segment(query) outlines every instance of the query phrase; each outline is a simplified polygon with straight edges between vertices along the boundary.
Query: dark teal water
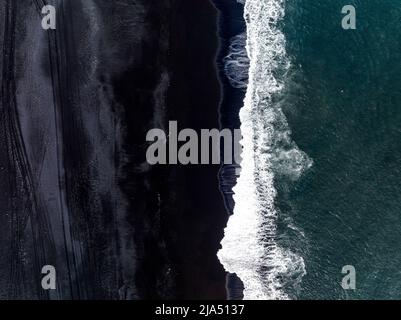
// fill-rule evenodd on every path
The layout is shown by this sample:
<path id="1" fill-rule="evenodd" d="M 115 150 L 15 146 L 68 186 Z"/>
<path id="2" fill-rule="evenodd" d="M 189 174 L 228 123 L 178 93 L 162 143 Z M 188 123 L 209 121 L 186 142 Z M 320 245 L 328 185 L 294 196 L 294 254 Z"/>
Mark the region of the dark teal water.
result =
<path id="1" fill-rule="evenodd" d="M 277 181 L 278 194 L 277 204 L 281 211 L 281 224 L 285 224 L 285 216 L 291 216 L 294 225 L 300 228 L 305 236 L 302 240 L 294 234 L 283 235 L 281 241 L 303 256 L 307 272 L 296 295 L 301 299 L 401 299 L 401 2 L 393 0 L 366 0 L 362 1 L 338 0 L 286 0 L 286 17 L 283 25 L 287 39 L 287 51 L 293 62 L 293 71 L 287 87 L 285 112 L 292 132 L 292 138 L 314 161 L 313 167 L 299 180 L 291 184 Z M 349 3 L 355 5 L 357 13 L 357 30 L 343 30 L 341 26 L 341 8 Z M 341 270 L 344 265 L 353 265 L 356 270 L 356 290 L 343 290 L 341 286 Z"/>

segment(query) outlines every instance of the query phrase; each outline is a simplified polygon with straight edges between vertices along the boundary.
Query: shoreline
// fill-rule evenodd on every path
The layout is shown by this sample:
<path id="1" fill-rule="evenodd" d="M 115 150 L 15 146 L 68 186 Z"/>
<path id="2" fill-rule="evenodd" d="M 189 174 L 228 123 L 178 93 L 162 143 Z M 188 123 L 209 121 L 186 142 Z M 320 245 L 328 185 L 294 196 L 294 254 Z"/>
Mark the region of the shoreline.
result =
<path id="1" fill-rule="evenodd" d="M 3 102 L 8 109 L 29 115 L 21 130 L 21 139 L 10 138 L 8 142 L 17 149 L 28 145 L 27 154 L 15 161 L 9 149 L 4 149 L 2 161 L 11 164 L 3 173 L 5 177 L 19 178 L 18 170 L 32 170 L 34 184 L 27 180 L 22 182 L 23 186 L 11 185 L 18 197 L 18 207 L 12 208 L 16 217 L 25 217 L 25 202 L 31 204 L 34 217 L 32 228 L 43 246 L 37 248 L 28 229 L 23 235 L 29 240 L 25 243 L 13 235 L 13 219 L 4 216 L 4 253 L 13 263 L 0 266 L 2 272 L 9 272 L 11 266 L 19 266 L 19 271 L 28 277 L 1 280 L 5 288 L 15 284 L 16 292 L 4 290 L 2 297 L 20 298 L 96 300 L 161 300 L 190 299 L 227 300 L 226 273 L 217 256 L 228 218 L 219 181 L 220 165 L 168 166 L 159 165 L 151 166 L 146 162 L 146 132 L 155 127 L 164 128 L 169 121 L 177 121 L 179 128 L 212 129 L 227 125 L 225 113 L 219 113 L 227 98 L 221 78 L 219 12 L 212 1 L 196 0 L 148 1 L 144 0 L 94 3 L 81 0 L 60 7 L 59 27 L 52 35 L 50 48 L 41 30 L 30 26 L 37 22 L 36 6 L 16 7 L 7 1 L 9 16 L 17 19 L 6 21 L 6 52 L 10 53 L 4 62 L 8 70 L 5 83 L 17 82 Z M 12 249 L 18 245 L 25 250 L 29 259 L 41 265 L 49 262 L 58 270 L 60 291 L 45 296 L 36 284 L 38 275 L 30 264 L 24 265 Z M 51 90 L 54 100 L 52 113 L 45 112 L 48 96 L 46 90 Z M 25 40 L 14 49 L 12 29 Z M 16 200 L 6 191 L 2 198 L 4 204 Z M 25 72 L 17 79 L 13 67 L 14 63 Z M 38 194 L 40 206 L 36 206 L 29 195 L 33 192 Z M 32 91 L 31 81 L 42 84 L 37 93 Z M 51 190 L 59 191 L 54 197 L 47 197 Z M 74 32 L 75 28 L 86 30 L 82 34 Z M 18 114 L 10 114 L 10 118 L 19 120 Z M 13 128 L 6 125 L 4 130 L 12 132 Z M 43 250 L 43 255 L 37 255 L 37 249 Z M 43 65 L 36 63 L 39 58 L 43 60 Z M 30 168 L 22 167 L 29 162 Z"/>
<path id="2" fill-rule="evenodd" d="M 218 176 L 219 166 L 171 166 L 161 169 L 166 176 L 168 182 L 164 189 L 168 195 L 160 206 L 166 208 L 165 214 L 170 214 L 170 218 L 164 221 L 166 245 L 170 253 L 172 270 L 175 281 L 175 298 L 190 299 L 226 299 L 226 273 L 217 256 L 226 223 L 228 218 L 219 189 Z M 210 1 L 196 0 L 192 1 L 180 0 L 173 15 L 180 18 L 171 21 L 170 32 L 170 46 L 168 63 L 170 75 L 170 85 L 166 96 L 167 118 L 178 121 L 179 127 L 197 130 L 219 128 L 219 108 L 223 93 L 219 80 L 216 60 L 219 49 L 217 10 Z M 174 183 L 173 191 L 170 183 Z"/>
<path id="3" fill-rule="evenodd" d="M 222 94 L 218 112 L 220 129 L 224 128 L 228 128 L 232 130 L 240 128 L 239 110 L 242 108 L 245 95 L 245 91 L 231 86 L 225 74 L 223 58 L 229 53 L 229 48 L 232 38 L 245 31 L 246 26 L 243 17 L 243 4 L 237 3 L 233 1 L 219 0 L 210 0 L 218 13 L 217 35 L 219 40 L 218 52 L 216 54 L 216 66 Z M 234 164 L 232 165 L 222 165 L 219 171 L 219 187 L 227 214 L 227 218 L 233 214 L 234 204 L 232 188 L 235 186 L 237 178 L 236 171 L 239 165 Z M 232 299 L 237 300 L 243 298 L 243 285 L 241 281 L 235 274 L 231 274 L 226 272 L 226 285 L 227 299 Z"/>
<path id="4" fill-rule="evenodd" d="M 218 187 L 218 166 L 148 165 L 146 158 L 146 133 L 151 129 L 168 127 L 169 121 L 177 121 L 178 128 L 211 129 L 218 127 L 218 109 L 221 93 L 215 66 L 215 56 L 217 49 L 216 12 L 209 1 L 199 0 L 175 0 L 170 3 L 156 2 L 146 7 L 148 19 L 140 47 L 128 47 L 129 52 L 137 53 L 139 58 L 126 68 L 113 83 L 121 112 L 120 117 L 123 121 L 124 135 L 120 183 L 128 202 L 127 229 L 134 241 L 137 264 L 135 274 L 126 276 L 135 287 L 135 292 L 128 286 L 127 298 L 153 300 L 226 299 L 225 272 L 218 259 L 217 255 L 225 224 L 228 219 Z M 122 271 L 131 271 L 127 263 Z M 128 237 L 123 236 L 123 245 Z M 128 245 L 126 251 L 132 250 Z"/>

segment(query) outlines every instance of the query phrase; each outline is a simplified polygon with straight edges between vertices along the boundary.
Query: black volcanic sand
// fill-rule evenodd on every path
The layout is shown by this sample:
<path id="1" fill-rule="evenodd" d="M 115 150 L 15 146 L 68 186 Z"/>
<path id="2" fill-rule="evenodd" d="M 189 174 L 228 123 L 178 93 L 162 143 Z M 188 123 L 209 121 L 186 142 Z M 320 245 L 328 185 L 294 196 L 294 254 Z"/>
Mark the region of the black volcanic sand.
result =
<path id="1" fill-rule="evenodd" d="M 52 1 L 57 7 L 57 30 L 44 31 L 41 26 L 43 0 L 0 1 L 0 16 L 4 22 L 0 28 L 0 44 L 3 54 L 0 60 L 2 96 L 0 100 L 0 208 L 4 214 L 0 215 L 0 299 L 226 299 L 225 273 L 216 256 L 227 219 L 218 182 L 219 166 L 183 166 L 179 165 L 151 166 L 146 163 L 146 132 L 154 127 L 168 128 L 168 120 L 177 120 L 180 128 L 219 128 L 218 115 L 220 92 L 215 61 L 218 46 L 216 10 L 209 1 L 203 0 L 96 0 Z M 47 264 L 54 265 L 57 271 L 57 290 L 45 291 L 41 288 L 41 267 Z"/>
<path id="2" fill-rule="evenodd" d="M 220 122 L 222 128 L 239 129 L 240 125 L 239 113 L 245 97 L 245 90 L 233 87 L 229 82 L 227 77 L 225 76 L 224 59 L 230 52 L 231 39 L 239 34 L 245 32 L 246 27 L 243 15 L 243 4 L 230 0 L 212 0 L 214 4 L 219 11 L 219 36 L 220 48 L 217 62 L 221 84 L 223 92 L 223 98 L 220 105 Z M 239 165 L 224 165 L 220 173 L 220 187 L 224 197 L 227 211 L 232 215 L 234 207 L 233 192 L 232 190 L 237 181 L 236 170 Z M 240 279 L 234 274 L 228 274 L 227 281 L 227 294 L 229 299 L 239 300 L 243 298 L 243 285 Z"/>
<path id="3" fill-rule="evenodd" d="M 199 130 L 205 128 L 219 128 L 218 109 L 220 98 L 220 89 L 215 66 L 215 57 L 218 47 L 216 9 L 206 0 L 176 0 L 169 5 L 153 1 L 148 16 L 154 37 L 143 43 L 143 62 L 134 66 L 115 81 L 115 90 L 126 117 L 127 140 L 124 146 L 129 159 L 124 167 L 122 185 L 127 195 L 132 195 L 131 207 L 132 227 L 135 231 L 138 250 L 138 267 L 136 282 L 141 298 L 226 299 L 225 273 L 216 256 L 227 218 L 218 184 L 218 166 L 208 165 L 194 165 L 190 166 L 174 165 L 146 167 L 144 158 L 147 146 L 144 142 L 146 131 L 154 127 L 155 112 L 162 116 L 164 129 L 168 130 L 168 120 L 177 120 L 179 129 L 188 128 Z M 154 106 L 154 93 L 160 82 L 163 72 L 168 74 L 169 84 L 164 96 L 165 106 Z M 138 171 L 138 167 L 147 169 Z"/>
<path id="4" fill-rule="evenodd" d="M 182 167 L 168 168 L 169 179 L 174 185 L 166 185 L 166 189 L 177 187 L 173 192 L 178 199 L 174 201 L 166 201 L 167 208 L 177 208 L 175 221 L 170 221 L 167 216 L 167 228 L 173 231 L 170 238 L 171 244 L 170 251 L 181 271 L 177 276 L 177 289 L 178 297 L 195 298 L 224 299 L 226 295 L 225 288 L 225 273 L 216 256 L 222 238 L 227 216 L 219 189 L 218 182 L 218 166 L 193 166 L 188 168 Z M 215 68 L 215 57 L 217 49 L 216 22 L 216 12 L 213 6 L 207 1 L 200 0 L 190 1 L 179 1 L 175 14 L 179 19 L 173 20 L 171 31 L 171 58 L 169 62 L 172 70 L 171 85 L 168 96 L 168 105 L 171 111 L 168 119 L 176 119 L 181 127 L 186 127 L 195 129 L 210 128 L 218 128 L 218 106 L 220 99 L 220 91 Z"/>

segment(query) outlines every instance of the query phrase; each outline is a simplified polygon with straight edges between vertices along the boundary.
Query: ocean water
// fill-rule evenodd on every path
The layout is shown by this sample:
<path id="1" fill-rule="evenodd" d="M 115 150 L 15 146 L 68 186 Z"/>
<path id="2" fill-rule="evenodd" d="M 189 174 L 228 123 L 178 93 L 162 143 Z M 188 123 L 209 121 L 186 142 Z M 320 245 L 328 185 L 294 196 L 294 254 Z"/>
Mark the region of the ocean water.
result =
<path id="1" fill-rule="evenodd" d="M 249 61 L 246 94 L 240 114 L 243 137 L 243 157 L 241 173 L 234 188 L 234 213 L 229 220 L 218 256 L 226 270 L 237 275 L 244 283 L 244 299 L 401 299 L 401 200 L 401 138 L 401 92 L 401 3 L 391 0 L 348 1 L 262 0 L 245 0 L 244 17 L 247 25 L 246 48 Z M 355 5 L 357 16 L 357 30 L 345 30 L 341 28 L 342 7 L 349 4 Z M 356 270 L 356 290 L 344 290 L 341 285 L 344 265 L 353 265 Z"/>

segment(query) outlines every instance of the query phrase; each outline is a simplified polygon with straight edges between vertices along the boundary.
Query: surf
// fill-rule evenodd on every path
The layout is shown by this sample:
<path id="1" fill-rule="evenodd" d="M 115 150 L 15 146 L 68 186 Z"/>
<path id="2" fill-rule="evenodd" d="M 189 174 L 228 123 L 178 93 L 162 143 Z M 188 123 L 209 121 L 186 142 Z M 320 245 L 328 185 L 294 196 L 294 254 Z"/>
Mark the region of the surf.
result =
<path id="1" fill-rule="evenodd" d="M 246 22 L 246 55 L 249 59 L 244 59 L 244 54 L 238 51 L 242 35 L 234 39 L 233 50 L 226 59 L 226 75 L 234 87 L 246 87 L 246 93 L 242 109 L 240 110 L 242 157 L 240 174 L 233 189 L 235 206 L 234 211 L 227 224 L 218 256 L 226 271 L 237 274 L 244 285 L 244 299 L 292 299 L 285 289 L 289 284 L 297 286 L 306 272 L 303 258 L 290 250 L 281 246 L 278 242 L 277 220 L 278 214 L 274 204 L 277 194 L 274 184 L 278 175 L 284 175 L 293 180 L 298 179 L 303 172 L 312 165 L 312 161 L 296 145 L 291 139 L 291 133 L 282 109 L 282 99 L 276 99 L 282 95 L 291 64 L 285 49 L 286 39 L 279 27 L 285 16 L 285 0 L 245 0 L 244 5 L 244 18 Z M 247 67 L 247 77 L 240 73 L 238 78 L 233 78 L 232 66 L 242 68 Z M 237 57 L 239 61 L 232 60 Z"/>

